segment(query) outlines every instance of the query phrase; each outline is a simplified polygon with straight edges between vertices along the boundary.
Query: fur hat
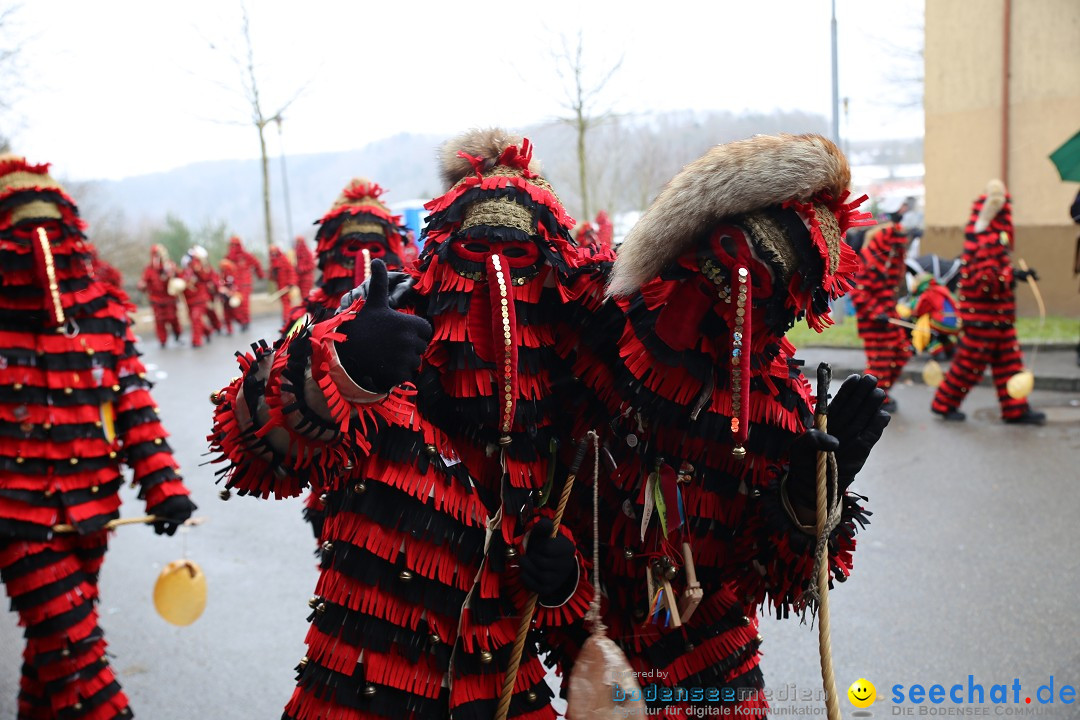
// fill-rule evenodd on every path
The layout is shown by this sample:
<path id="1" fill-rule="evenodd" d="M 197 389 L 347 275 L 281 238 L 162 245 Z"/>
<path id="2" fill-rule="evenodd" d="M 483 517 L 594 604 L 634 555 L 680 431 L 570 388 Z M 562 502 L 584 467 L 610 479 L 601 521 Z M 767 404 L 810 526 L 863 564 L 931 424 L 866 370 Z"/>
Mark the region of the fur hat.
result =
<path id="1" fill-rule="evenodd" d="M 714 147 L 698 160 L 688 165 L 673 178 L 630 232 L 620 249 L 608 291 L 611 295 L 625 295 L 633 292 L 694 245 L 704 231 L 723 220 L 791 202 L 806 203 L 817 197 L 828 197 L 838 201 L 845 194 L 850 180 L 850 169 L 842 153 L 831 141 L 819 135 L 782 135 L 761 136 Z M 827 240 L 831 256 L 840 239 L 835 231 Z"/>

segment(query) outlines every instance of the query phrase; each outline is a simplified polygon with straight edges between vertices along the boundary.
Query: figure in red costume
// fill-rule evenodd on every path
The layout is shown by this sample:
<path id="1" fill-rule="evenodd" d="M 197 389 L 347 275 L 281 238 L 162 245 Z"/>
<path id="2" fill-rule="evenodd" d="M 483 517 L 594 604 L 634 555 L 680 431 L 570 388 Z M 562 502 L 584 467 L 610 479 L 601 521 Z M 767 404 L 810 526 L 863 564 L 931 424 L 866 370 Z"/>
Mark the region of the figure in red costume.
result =
<path id="1" fill-rule="evenodd" d="M 0 441 L 0 575 L 25 633 L 17 718 L 107 720 L 133 716 L 109 661 L 97 611 L 98 578 L 107 548 L 106 524 L 119 515 L 122 464 L 129 466 L 149 513 L 162 518 L 154 529 L 171 534 L 195 509 L 179 476 L 136 347 L 128 312 L 134 309 L 122 291 L 94 276 L 85 227 L 72 200 L 47 173 L 48 165 L 34 165 L 13 156 L 0 157 L 0 420 L 4 428 Z M 5 662 L 13 667 L 15 647 L 4 647 Z M 57 525 L 71 525 L 70 533 L 53 529 Z"/>
<path id="2" fill-rule="evenodd" d="M 314 285 L 314 278 L 316 266 L 315 257 L 312 253 L 303 236 L 296 236 L 294 248 L 297 283 L 300 292 L 301 304 L 305 302 Z"/>
<path id="3" fill-rule="evenodd" d="M 217 276 L 218 281 L 217 292 L 222 304 L 222 322 L 225 334 L 232 336 L 233 330 L 233 323 L 239 324 L 238 310 L 241 301 L 236 280 L 236 264 L 224 257 L 220 264 L 220 270 Z"/>
<path id="4" fill-rule="evenodd" d="M 114 266 L 101 258 L 96 247 L 88 243 L 95 278 L 113 286 L 118 289 L 123 289 L 123 277 L 119 270 Z"/>
<path id="5" fill-rule="evenodd" d="M 260 279 L 264 278 L 265 274 L 261 263 L 258 258 L 245 249 L 241 240 L 238 236 L 232 236 L 229 242 L 229 247 L 225 257 L 236 264 L 236 284 L 241 300 L 236 315 L 242 330 L 246 330 L 251 321 L 250 310 L 250 297 L 253 287 L 253 273 Z"/>
<path id="6" fill-rule="evenodd" d="M 887 393 L 899 377 L 912 354 L 908 330 L 894 322 L 900 318 L 896 308 L 900 285 L 904 280 L 906 272 L 905 258 L 908 239 L 900 225 L 900 216 L 897 212 L 886 225 L 868 232 L 861 253 L 861 266 L 856 276 L 856 287 L 851 297 L 855 307 L 859 334 L 863 341 L 867 360 L 866 373 L 878 378 L 878 386 Z M 896 400 L 887 396 L 884 409 L 889 412 L 896 412 Z"/>
<path id="7" fill-rule="evenodd" d="M 269 273 L 270 279 L 276 286 L 276 292 L 282 307 L 282 322 L 287 323 L 290 318 L 294 297 L 297 293 L 297 283 L 295 267 L 286 254 L 276 245 L 271 245 L 269 252 Z"/>
<path id="8" fill-rule="evenodd" d="M 557 337 L 574 330 L 560 322 L 584 267 L 569 234 L 573 223 L 531 161 L 531 144 L 496 130 L 459 137 L 444 153 L 444 178 L 450 190 L 430 203 L 424 251 L 408 280 L 390 287 L 382 260 L 371 259 L 368 289 L 349 295 L 342 312 L 320 323 L 306 323 L 273 349 L 267 343 L 241 359 L 243 376 L 218 393 L 212 444 L 221 457 L 226 484 L 244 494 L 294 496 L 310 485 L 327 495 L 321 573 L 314 599 L 307 649 L 285 719 L 493 717 L 523 603 L 529 592 L 539 592 L 538 631 L 581 620 L 592 592 L 570 533 L 551 536 L 551 507 L 542 503 L 548 477 L 566 478 L 557 449 L 568 434 L 554 393 L 572 379 L 555 351 Z M 555 720 L 535 642 L 528 642 L 510 707 L 510 718 Z"/>
<path id="9" fill-rule="evenodd" d="M 962 266 L 958 290 L 959 311 L 963 327 L 955 357 L 932 402 L 932 411 L 949 421 L 963 421 L 966 416 L 958 408 L 968 392 L 981 378 L 987 366 L 991 369 L 1004 423 L 1043 425 L 1046 414 L 1030 408 L 1026 398 L 1012 398 L 1006 385 L 1010 378 L 1023 370 L 1023 360 L 1015 328 L 1015 284 L 1035 272 L 1013 268 L 1010 256 L 1014 241 L 1014 229 L 1011 217 L 1011 199 L 1001 181 L 993 180 L 988 184 L 987 193 L 975 201 L 965 232 L 965 243 L 961 258 Z"/>
<path id="10" fill-rule="evenodd" d="M 320 270 L 320 285 L 304 297 L 304 304 L 294 309 L 292 317 L 284 329 L 286 333 L 297 321 L 318 322 L 331 317 L 338 308 L 344 295 L 368 278 L 372 259 L 381 259 L 391 273 L 402 269 L 403 228 L 400 216 L 393 215 L 380 198 L 385 192 L 378 184 L 363 178 L 355 178 L 350 181 L 325 215 L 316 223 L 319 227 L 316 236 L 318 266 Z M 316 539 L 320 537 L 324 515 L 324 500 L 320 492 L 309 492 L 305 498 L 305 518 L 311 525 Z"/>
<path id="11" fill-rule="evenodd" d="M 670 718 L 700 717 L 706 704 L 716 716 L 764 715 L 768 706 L 760 664 L 759 617 L 763 611 L 782 617 L 807 609 L 814 577 L 816 464 L 818 450 L 835 451 L 838 484 L 828 499 L 840 516 L 824 557 L 832 579 L 843 581 L 851 571 L 856 529 L 866 521 L 862 497 L 848 490 L 890 418 L 881 408 L 885 395 L 870 376 L 854 376 L 842 384 L 829 407 L 828 435 L 814 428 L 812 392 L 785 334 L 800 318 L 819 331 L 830 324 L 829 302 L 850 289 L 858 264 L 854 251 L 842 241 L 846 229 L 870 221 L 846 196 L 851 172 L 836 145 L 817 135 L 763 136 L 715 147 L 674 177 L 622 243 L 607 290 L 612 297 L 597 311 L 580 302 L 580 343 L 558 345 L 587 391 L 573 393 L 578 405 L 562 410 L 579 424 L 575 439 L 594 428 L 602 434 L 599 522 L 603 622 L 643 684 L 654 684 L 652 712 Z M 573 632 L 552 631 L 542 639 L 566 672 L 585 634 L 576 625 Z M 589 537 L 594 525 L 589 488 L 569 504 L 577 513 L 567 520 L 576 538 Z M 703 688 L 718 689 L 718 698 L 683 701 Z M 591 467 L 578 477 L 592 478 Z"/>
<path id="12" fill-rule="evenodd" d="M 211 304 L 215 299 L 217 283 L 216 276 L 209 262 L 206 250 L 200 246 L 195 246 L 186 254 L 182 277 L 185 283 L 184 294 L 187 305 L 192 337 L 192 347 L 201 347 L 205 338 L 208 342 L 215 328 L 208 313 L 212 311 Z"/>
<path id="13" fill-rule="evenodd" d="M 157 337 L 163 349 L 166 345 L 170 331 L 177 342 L 181 338 L 181 329 L 178 313 L 178 295 L 182 290 L 178 288 L 182 283 L 178 276 L 176 267 L 169 257 L 165 246 L 156 244 L 151 247 L 149 263 L 146 267 L 138 284 L 138 289 L 146 295 L 154 317 Z"/>

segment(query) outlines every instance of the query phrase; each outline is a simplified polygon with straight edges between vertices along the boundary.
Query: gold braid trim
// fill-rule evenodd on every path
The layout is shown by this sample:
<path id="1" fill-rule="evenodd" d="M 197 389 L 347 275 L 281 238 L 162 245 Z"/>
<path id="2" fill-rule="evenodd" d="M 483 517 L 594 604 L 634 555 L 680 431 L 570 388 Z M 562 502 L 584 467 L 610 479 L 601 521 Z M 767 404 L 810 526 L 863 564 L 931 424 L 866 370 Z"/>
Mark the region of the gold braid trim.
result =
<path id="1" fill-rule="evenodd" d="M 18 205 L 12 212 L 10 218 L 10 224 L 14 225 L 24 220 L 31 219 L 62 219 L 62 215 L 58 207 L 54 204 L 49 202 L 37 200 Z"/>
<path id="2" fill-rule="evenodd" d="M 529 235 L 533 235 L 536 231 L 536 226 L 531 213 L 527 208 L 514 202 L 510 198 L 483 199 L 471 204 L 466 210 L 461 229 L 466 230 L 472 227 L 481 225 L 495 227 L 505 227 L 519 230 Z"/>
<path id="3" fill-rule="evenodd" d="M 385 235 L 385 227 L 378 223 L 368 222 L 353 220 L 349 220 L 342 224 L 339 235 L 343 236 L 355 233 L 359 233 Z"/>

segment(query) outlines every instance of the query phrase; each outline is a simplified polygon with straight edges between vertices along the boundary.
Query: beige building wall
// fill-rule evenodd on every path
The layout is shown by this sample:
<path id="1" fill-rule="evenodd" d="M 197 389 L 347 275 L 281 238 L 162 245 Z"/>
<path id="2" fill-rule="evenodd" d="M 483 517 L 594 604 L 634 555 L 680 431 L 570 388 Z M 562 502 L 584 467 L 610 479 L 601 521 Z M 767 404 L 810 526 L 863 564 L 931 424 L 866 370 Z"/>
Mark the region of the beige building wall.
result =
<path id="1" fill-rule="evenodd" d="M 1007 184 L 1012 195 L 1016 236 L 1016 256 L 1025 258 L 1041 275 L 1040 285 L 1051 313 L 1080 316 L 1080 294 L 1071 270 L 1079 227 L 1070 221 L 1069 208 L 1080 184 L 1062 182 L 1048 155 L 1080 129 L 1080 0 L 926 0 L 925 97 L 926 232 L 924 250 L 948 256 L 959 254 L 972 202 L 984 191 L 987 181 L 1003 174 L 1003 152 L 1007 146 Z M 1003 137 L 1004 59 L 1006 2 L 1011 2 L 1007 139 Z M 1034 314 L 1035 308 L 1030 292 L 1018 290 L 1022 314 Z"/>

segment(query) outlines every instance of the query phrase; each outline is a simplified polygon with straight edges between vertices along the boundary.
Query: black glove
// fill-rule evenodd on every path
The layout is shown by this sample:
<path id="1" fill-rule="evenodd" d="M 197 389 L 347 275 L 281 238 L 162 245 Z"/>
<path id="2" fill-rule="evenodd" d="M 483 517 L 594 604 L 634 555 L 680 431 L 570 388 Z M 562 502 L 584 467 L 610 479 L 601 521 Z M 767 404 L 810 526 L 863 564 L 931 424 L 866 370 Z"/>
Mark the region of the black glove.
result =
<path id="1" fill-rule="evenodd" d="M 552 539 L 553 521 L 545 517 L 539 520 L 530 533 L 526 551 L 520 562 L 522 584 L 530 591 L 538 594 L 541 604 L 548 606 L 558 606 L 567 600 L 577 587 L 578 572 L 575 543 L 561 533 Z"/>
<path id="2" fill-rule="evenodd" d="M 372 260 L 368 299 L 355 318 L 341 324 L 339 331 L 348 337 L 345 341 L 335 343 L 343 367 L 351 378 L 360 386 L 372 392 L 386 392 L 414 376 L 432 334 L 431 325 L 422 318 L 392 310 L 388 303 L 388 285 L 386 268 L 382 260 Z"/>
<path id="3" fill-rule="evenodd" d="M 147 513 L 160 518 L 153 523 L 155 533 L 159 535 L 164 534 L 172 536 L 176 531 L 193 513 L 197 508 L 188 495 L 174 495 L 168 497 L 156 505 L 147 509 Z"/>
<path id="4" fill-rule="evenodd" d="M 820 451 L 835 452 L 839 447 L 839 442 L 835 436 L 816 429 L 810 429 L 797 437 L 789 449 L 789 461 L 788 478 L 786 486 L 788 497 L 793 504 L 806 508 L 816 508 L 816 499 L 817 458 Z"/>
<path id="5" fill-rule="evenodd" d="M 855 374 L 846 379 L 830 404 L 828 410 L 828 432 L 840 442 L 836 455 L 839 485 L 842 489 L 848 487 L 862 468 L 874 446 L 891 420 L 889 413 L 881 409 L 886 397 L 885 391 L 877 387 L 877 378 L 871 375 L 859 375 Z"/>
<path id="6" fill-rule="evenodd" d="M 838 486 L 841 493 L 851 485 L 891 418 L 881 407 L 885 400 L 885 392 L 877 387 L 877 380 L 873 375 L 855 375 L 847 377 L 828 408 L 828 434 L 813 429 L 805 432 L 793 443 L 789 457 L 789 476 L 787 488 L 789 500 L 805 507 L 816 507 L 816 454 L 819 450 L 834 451 L 837 465 Z"/>
<path id="7" fill-rule="evenodd" d="M 890 319 L 889 315 L 885 313 L 879 313 L 873 318 L 876 322 L 884 324 L 888 324 Z"/>
<path id="8" fill-rule="evenodd" d="M 414 285 L 414 279 L 407 273 L 396 271 L 389 271 L 387 275 L 388 281 L 388 304 L 390 308 L 398 308 L 407 293 Z M 358 299 L 368 297 L 370 286 L 370 277 L 344 295 L 341 299 L 339 309 L 335 312 L 339 313 L 346 310 Z"/>
<path id="9" fill-rule="evenodd" d="M 1040 277 L 1034 269 L 1030 268 L 1026 270 L 1016 268 L 1013 272 L 1014 279 L 1019 282 L 1026 281 L 1029 277 L 1035 281 L 1039 281 Z"/>

